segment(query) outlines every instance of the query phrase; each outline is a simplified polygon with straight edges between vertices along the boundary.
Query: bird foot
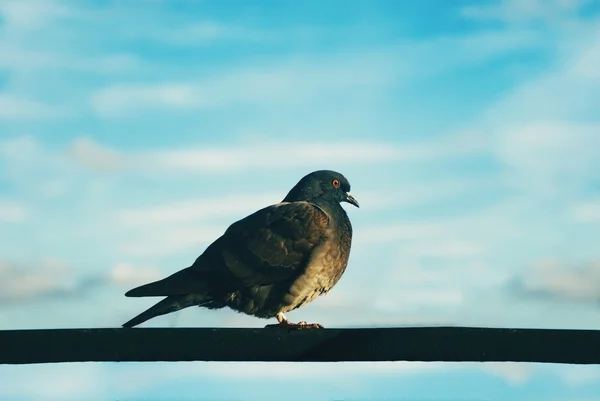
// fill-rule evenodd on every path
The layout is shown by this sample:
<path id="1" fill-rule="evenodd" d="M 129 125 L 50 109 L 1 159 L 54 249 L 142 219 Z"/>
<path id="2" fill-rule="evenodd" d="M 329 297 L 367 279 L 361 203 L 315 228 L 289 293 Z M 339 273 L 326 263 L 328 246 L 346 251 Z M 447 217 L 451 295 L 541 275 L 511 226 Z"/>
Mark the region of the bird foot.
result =
<path id="1" fill-rule="evenodd" d="M 320 329 L 325 328 L 321 324 L 315 323 L 310 324 L 304 321 L 301 321 L 297 323 L 292 323 L 288 321 L 283 321 L 276 324 L 265 325 L 265 328 L 276 328 L 299 329 Z"/>

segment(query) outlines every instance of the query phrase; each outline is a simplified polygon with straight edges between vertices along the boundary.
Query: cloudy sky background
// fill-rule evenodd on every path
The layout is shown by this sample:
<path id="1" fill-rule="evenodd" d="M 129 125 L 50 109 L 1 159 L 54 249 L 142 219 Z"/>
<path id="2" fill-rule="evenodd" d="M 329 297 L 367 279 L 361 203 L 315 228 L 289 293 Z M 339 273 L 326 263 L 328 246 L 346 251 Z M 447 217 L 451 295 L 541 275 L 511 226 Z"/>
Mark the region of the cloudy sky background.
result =
<path id="1" fill-rule="evenodd" d="M 230 223 L 263 206 L 277 202 L 305 173 L 322 168 L 339 170 L 348 177 L 361 208 L 347 207 L 355 232 L 350 263 L 343 279 L 330 294 L 289 315 L 292 320 L 318 321 L 328 327 L 451 325 L 600 329 L 600 2 L 594 0 L 408 1 L 322 1 L 102 1 L 0 0 L 0 329 L 116 327 L 152 304 L 153 300 L 123 298 L 125 290 L 188 266 Z M 252 390 L 269 399 L 280 399 L 281 391 L 291 391 L 290 399 L 306 397 L 293 391 L 311 384 L 312 399 L 413 397 L 435 399 L 600 400 L 600 368 L 527 364 L 353 364 L 349 365 L 182 364 L 82 364 L 0 367 L 0 399 L 164 399 L 166 394 L 182 399 L 247 398 Z M 268 322 L 230 312 L 191 309 L 149 321 L 145 327 L 261 327 Z"/>

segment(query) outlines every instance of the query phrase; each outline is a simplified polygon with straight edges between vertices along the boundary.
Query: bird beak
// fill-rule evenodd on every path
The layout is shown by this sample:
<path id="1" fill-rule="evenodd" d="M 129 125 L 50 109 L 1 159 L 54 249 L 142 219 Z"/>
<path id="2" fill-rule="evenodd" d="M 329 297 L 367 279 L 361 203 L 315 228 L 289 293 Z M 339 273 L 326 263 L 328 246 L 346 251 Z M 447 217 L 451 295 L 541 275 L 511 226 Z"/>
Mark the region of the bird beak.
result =
<path id="1" fill-rule="evenodd" d="M 345 197 L 344 201 L 349 203 L 357 207 L 359 207 L 359 203 L 358 202 L 350 193 L 351 192 L 347 192 Z"/>

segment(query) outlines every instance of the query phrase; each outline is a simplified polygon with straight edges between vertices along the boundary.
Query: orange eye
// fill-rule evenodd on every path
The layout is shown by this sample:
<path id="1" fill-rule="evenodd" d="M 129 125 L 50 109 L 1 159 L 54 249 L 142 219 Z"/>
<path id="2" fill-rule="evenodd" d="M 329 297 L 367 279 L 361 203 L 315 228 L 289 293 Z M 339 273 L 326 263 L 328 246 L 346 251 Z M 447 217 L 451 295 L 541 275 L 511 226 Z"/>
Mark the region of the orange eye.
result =
<path id="1" fill-rule="evenodd" d="M 340 183 L 338 179 L 334 179 L 332 182 L 333 187 L 338 188 L 340 185 Z"/>

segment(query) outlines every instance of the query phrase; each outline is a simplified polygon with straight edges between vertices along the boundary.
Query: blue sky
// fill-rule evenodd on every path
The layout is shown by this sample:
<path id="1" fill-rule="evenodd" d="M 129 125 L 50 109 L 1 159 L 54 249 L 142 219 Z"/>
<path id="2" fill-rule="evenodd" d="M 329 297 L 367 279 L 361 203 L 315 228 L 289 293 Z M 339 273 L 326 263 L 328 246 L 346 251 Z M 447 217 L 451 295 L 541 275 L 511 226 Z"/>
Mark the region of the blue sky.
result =
<path id="1" fill-rule="evenodd" d="M 100 1 L 0 0 L 0 329 L 91 327 L 116 327 L 150 305 L 153 300 L 124 298 L 125 290 L 188 266 L 230 223 L 263 206 L 278 202 L 303 174 L 322 168 L 339 170 L 347 177 L 362 208 L 347 208 L 355 231 L 350 263 L 342 281 L 327 295 L 288 316 L 293 320 L 317 321 L 328 327 L 447 325 L 600 329 L 600 78 L 600 2 L 592 0 L 398 1 Z M 347 398 L 486 399 L 585 401 L 600 399 L 600 370 L 595 367 L 528 364 L 249 364 L 158 363 L 154 364 L 82 364 L 0 367 L 0 399 L 192 399 L 280 397 L 281 390 L 303 399 L 294 389 L 311 387 L 312 398 L 327 400 Z M 149 321 L 145 327 L 260 327 L 268 322 L 228 311 L 186 310 Z"/>

